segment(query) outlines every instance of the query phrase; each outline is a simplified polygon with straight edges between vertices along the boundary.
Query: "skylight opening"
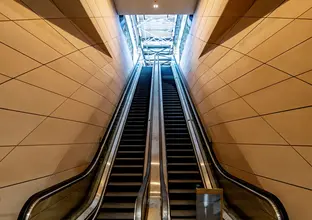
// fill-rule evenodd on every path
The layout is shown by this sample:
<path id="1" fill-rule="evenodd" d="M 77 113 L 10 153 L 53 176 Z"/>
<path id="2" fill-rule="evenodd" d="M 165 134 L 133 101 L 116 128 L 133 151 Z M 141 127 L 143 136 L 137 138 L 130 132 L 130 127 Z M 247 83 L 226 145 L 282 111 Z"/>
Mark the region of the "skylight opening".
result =
<path id="1" fill-rule="evenodd" d="M 129 49 L 132 54 L 133 61 L 136 61 L 139 57 L 145 65 L 153 65 L 155 56 L 159 56 L 159 59 L 162 64 L 168 64 L 175 58 L 179 63 L 183 50 L 186 39 L 189 33 L 192 15 L 126 15 L 121 17 L 120 22 L 128 44 Z"/>

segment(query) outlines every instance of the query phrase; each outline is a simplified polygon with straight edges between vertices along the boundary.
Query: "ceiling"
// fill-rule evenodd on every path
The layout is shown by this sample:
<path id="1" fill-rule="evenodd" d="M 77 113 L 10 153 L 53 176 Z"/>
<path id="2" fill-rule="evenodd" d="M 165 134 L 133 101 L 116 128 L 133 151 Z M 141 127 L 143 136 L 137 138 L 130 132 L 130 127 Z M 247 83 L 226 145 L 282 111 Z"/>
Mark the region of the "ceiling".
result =
<path id="1" fill-rule="evenodd" d="M 114 0 L 116 8 L 117 11 L 119 15 L 131 15 L 154 14 L 194 14 L 195 9 L 197 4 L 197 0 L 157 0 L 157 4 L 160 6 L 157 9 L 153 8 L 154 0 Z"/>

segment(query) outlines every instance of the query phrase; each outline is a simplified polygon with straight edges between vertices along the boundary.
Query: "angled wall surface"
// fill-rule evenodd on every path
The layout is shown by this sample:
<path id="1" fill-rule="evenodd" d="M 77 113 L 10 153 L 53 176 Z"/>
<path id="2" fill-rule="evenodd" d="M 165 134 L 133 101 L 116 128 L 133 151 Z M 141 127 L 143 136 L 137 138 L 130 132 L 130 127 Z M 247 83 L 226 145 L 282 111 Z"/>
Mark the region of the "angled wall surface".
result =
<path id="1" fill-rule="evenodd" d="M 26 200 L 33 194 L 41 190 L 73 176 L 83 171 L 89 163 L 98 147 L 98 142 L 105 131 L 119 98 L 133 64 L 122 32 L 119 26 L 119 21 L 112 2 L 108 0 L 5 0 L 0 0 L 0 148 L 0 219 L 16 219 L 20 209 Z"/>
<path id="2" fill-rule="evenodd" d="M 312 0 L 256 0 L 246 7 L 248 1 L 232 0 L 201 0 L 195 13 L 191 31 L 188 37 L 182 57 L 181 67 L 187 80 L 192 96 L 208 134 L 211 136 L 215 153 L 224 168 L 234 175 L 275 194 L 284 203 L 291 220 L 312 219 L 311 203 L 312 199 L 312 107 Z M 242 11 L 228 5 L 242 6 Z M 232 12 L 245 11 L 241 16 Z M 231 23 L 230 28 L 223 28 Z"/>

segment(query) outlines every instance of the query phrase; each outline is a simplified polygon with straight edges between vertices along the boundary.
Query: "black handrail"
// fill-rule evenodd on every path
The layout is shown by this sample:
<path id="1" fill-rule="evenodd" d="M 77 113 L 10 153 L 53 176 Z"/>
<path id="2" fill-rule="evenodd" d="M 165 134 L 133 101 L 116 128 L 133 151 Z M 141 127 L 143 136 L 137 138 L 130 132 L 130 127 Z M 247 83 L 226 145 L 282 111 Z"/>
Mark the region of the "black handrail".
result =
<path id="1" fill-rule="evenodd" d="M 175 63 L 174 67 L 176 68 L 182 87 L 187 98 L 188 104 L 191 107 L 192 113 L 195 118 L 195 123 L 199 130 L 204 142 L 204 145 L 208 150 L 209 155 L 213 164 L 218 172 L 224 177 L 231 182 L 240 187 L 243 187 L 248 190 L 252 193 L 259 197 L 260 194 L 262 198 L 265 198 L 273 207 L 274 211 L 276 211 L 281 220 L 288 220 L 289 218 L 285 208 L 280 200 L 273 194 L 260 188 L 245 181 L 234 176 L 226 171 L 220 164 L 212 148 L 212 141 L 208 137 L 202 124 L 199 118 L 198 112 L 197 112 L 193 103 L 192 99 L 189 94 L 189 88 L 185 78 L 182 73 L 182 71 L 174 58 Z"/>
<path id="2" fill-rule="evenodd" d="M 61 191 L 70 187 L 86 178 L 89 174 L 95 170 L 103 152 L 111 131 L 117 115 L 120 110 L 121 112 L 121 107 L 123 102 L 126 95 L 129 91 L 130 86 L 134 78 L 138 65 L 139 59 L 138 59 L 132 70 L 127 84 L 122 91 L 122 95 L 113 114 L 112 119 L 109 123 L 108 128 L 105 132 L 104 136 L 100 142 L 100 146 L 95 155 L 93 159 L 86 169 L 81 173 L 64 181 L 38 192 L 33 195 L 26 201 L 21 210 L 19 214 L 18 219 L 19 220 L 29 219 L 31 214 L 32 209 L 41 201 L 47 198 L 52 196 Z"/>

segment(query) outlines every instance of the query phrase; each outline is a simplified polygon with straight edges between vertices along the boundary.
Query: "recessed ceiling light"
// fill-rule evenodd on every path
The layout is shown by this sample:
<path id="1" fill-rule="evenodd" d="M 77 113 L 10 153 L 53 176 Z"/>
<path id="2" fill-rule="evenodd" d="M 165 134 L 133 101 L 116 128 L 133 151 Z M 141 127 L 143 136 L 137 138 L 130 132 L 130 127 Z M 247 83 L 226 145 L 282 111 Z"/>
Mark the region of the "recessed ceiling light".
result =
<path id="1" fill-rule="evenodd" d="M 153 8 L 157 9 L 159 6 L 157 3 L 157 0 L 154 0 Z"/>

